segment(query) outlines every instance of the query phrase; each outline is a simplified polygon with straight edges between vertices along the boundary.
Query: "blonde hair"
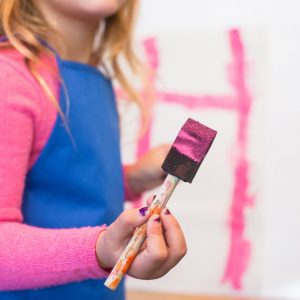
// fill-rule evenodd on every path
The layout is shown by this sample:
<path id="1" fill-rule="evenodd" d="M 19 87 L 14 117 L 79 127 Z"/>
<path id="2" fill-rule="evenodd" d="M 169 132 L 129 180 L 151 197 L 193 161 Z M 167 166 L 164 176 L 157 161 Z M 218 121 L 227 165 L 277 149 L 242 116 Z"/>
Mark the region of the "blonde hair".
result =
<path id="1" fill-rule="evenodd" d="M 40 54 L 49 50 L 40 40 L 46 40 L 47 32 L 50 27 L 34 5 L 31 0 L 0 0 L 0 35 L 5 35 L 9 41 L 2 43 L 2 47 L 10 47 L 12 46 L 24 56 L 27 65 L 51 101 L 61 113 L 58 102 L 51 90 L 40 74 L 36 70 L 35 68 L 40 61 Z M 120 57 L 124 56 L 128 65 L 134 73 L 139 73 L 142 65 L 136 57 L 132 48 L 132 37 L 138 2 L 138 0 L 127 0 L 126 4 L 122 6 L 117 13 L 105 19 L 100 45 L 95 50 L 90 60 L 91 65 L 107 67 L 107 62 L 112 72 L 114 77 L 125 91 L 130 99 L 135 100 L 140 104 L 139 96 L 132 85 L 128 81 L 120 65 Z"/>

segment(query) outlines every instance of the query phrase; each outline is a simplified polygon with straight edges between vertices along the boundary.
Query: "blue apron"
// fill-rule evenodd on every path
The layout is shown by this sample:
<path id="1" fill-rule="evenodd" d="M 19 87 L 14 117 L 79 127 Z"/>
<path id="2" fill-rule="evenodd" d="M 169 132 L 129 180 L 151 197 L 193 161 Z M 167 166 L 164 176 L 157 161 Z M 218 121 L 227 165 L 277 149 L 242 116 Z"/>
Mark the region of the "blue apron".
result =
<path id="1" fill-rule="evenodd" d="M 108 225 L 122 212 L 124 196 L 122 172 L 120 154 L 118 113 L 116 107 L 115 98 L 110 80 L 106 78 L 94 67 L 76 62 L 64 61 L 57 57 L 60 75 L 66 87 L 60 86 L 60 105 L 68 121 L 71 137 L 58 114 L 54 128 L 46 145 L 37 161 L 27 175 L 24 194 L 22 211 L 24 216 L 24 223 L 43 228 L 69 228 L 87 226 Z M 105 280 L 102 280 L 90 280 L 43 289 L 9 292 L 0 292 L 0 299 L 33 300 L 62 299 L 83 300 L 124 300 L 124 282 L 120 285 L 116 291 L 111 291 L 103 285 Z"/>

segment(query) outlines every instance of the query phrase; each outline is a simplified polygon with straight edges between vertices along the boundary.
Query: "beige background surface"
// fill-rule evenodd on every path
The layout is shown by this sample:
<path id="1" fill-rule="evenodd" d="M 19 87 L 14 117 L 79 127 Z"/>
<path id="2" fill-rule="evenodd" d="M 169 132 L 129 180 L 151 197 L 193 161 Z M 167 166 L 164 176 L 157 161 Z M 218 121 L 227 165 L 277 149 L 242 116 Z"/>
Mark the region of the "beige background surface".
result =
<path id="1" fill-rule="evenodd" d="M 127 300 L 154 300 L 152 299 L 159 300 L 266 300 L 268 299 L 256 298 L 243 298 L 221 297 L 201 296 L 193 296 L 173 294 L 150 293 L 135 291 L 129 291 L 127 295 Z"/>

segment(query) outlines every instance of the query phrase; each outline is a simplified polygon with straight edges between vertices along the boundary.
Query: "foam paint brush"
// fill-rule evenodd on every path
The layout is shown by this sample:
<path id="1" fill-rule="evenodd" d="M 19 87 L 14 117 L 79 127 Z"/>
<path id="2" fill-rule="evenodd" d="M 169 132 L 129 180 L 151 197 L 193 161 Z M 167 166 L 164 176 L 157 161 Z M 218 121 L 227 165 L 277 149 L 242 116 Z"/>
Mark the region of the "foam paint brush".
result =
<path id="1" fill-rule="evenodd" d="M 162 165 L 162 169 L 168 174 L 151 205 L 149 211 L 150 215 L 155 213 L 159 214 L 161 209 L 165 207 L 167 202 L 172 194 L 179 181 L 182 181 L 191 183 L 195 176 L 201 164 L 210 148 L 217 133 L 216 131 L 194 120 L 189 118 L 182 127 L 177 136 L 173 144 Z M 132 237 L 104 284 L 110 289 L 115 290 L 130 266 L 140 249 L 146 238 L 146 228 L 147 224 L 146 223 L 136 229 Z"/>

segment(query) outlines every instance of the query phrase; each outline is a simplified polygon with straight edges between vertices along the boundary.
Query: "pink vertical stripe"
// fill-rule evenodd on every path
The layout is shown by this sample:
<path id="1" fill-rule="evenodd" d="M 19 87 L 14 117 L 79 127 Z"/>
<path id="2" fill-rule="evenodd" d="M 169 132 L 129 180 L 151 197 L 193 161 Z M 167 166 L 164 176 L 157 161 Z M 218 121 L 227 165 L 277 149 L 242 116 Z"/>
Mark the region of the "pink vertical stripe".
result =
<path id="1" fill-rule="evenodd" d="M 139 140 L 137 146 L 136 153 L 136 157 L 141 157 L 144 153 L 148 151 L 150 147 L 151 134 L 151 130 L 153 121 L 153 109 L 154 101 L 157 100 L 157 95 L 155 83 L 155 73 L 159 65 L 159 57 L 155 38 L 148 38 L 143 41 L 144 50 L 146 55 L 146 63 L 149 67 L 149 72 L 147 82 L 144 87 L 144 90 L 142 91 L 144 103 L 146 107 L 147 112 L 149 113 L 148 118 L 148 122 L 147 126 L 146 131 L 143 135 Z M 143 126 L 143 120 L 141 120 L 141 129 Z"/>
<path id="2" fill-rule="evenodd" d="M 239 150 L 237 154 L 234 173 L 235 179 L 231 207 L 229 215 L 230 239 L 230 245 L 228 258 L 222 281 L 224 282 L 229 281 L 234 289 L 242 289 L 242 277 L 246 270 L 249 263 L 251 251 L 251 243 L 244 237 L 245 227 L 245 218 L 244 214 L 247 207 L 253 205 L 255 197 L 251 197 L 248 192 L 249 184 L 249 180 L 248 175 L 250 166 L 247 158 L 248 140 L 249 119 L 252 101 L 251 96 L 246 84 L 246 71 L 244 47 L 238 30 L 232 30 L 229 34 L 233 60 L 229 73 L 230 81 L 236 92 L 236 99 L 238 107 L 238 124 L 237 149 Z"/>

